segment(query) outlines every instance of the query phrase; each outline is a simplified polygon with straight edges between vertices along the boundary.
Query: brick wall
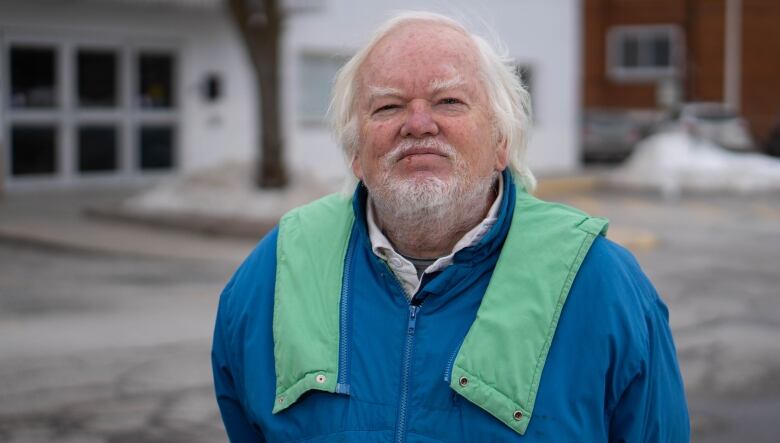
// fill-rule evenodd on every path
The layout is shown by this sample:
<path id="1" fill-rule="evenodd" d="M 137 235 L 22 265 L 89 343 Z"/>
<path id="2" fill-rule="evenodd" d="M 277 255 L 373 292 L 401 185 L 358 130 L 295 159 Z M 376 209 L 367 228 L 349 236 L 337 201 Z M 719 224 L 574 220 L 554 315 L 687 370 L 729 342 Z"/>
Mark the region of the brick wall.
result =
<path id="1" fill-rule="evenodd" d="M 687 60 L 686 85 L 687 89 L 686 101 L 722 101 L 724 88 L 725 36 L 725 0 L 696 0 L 689 3 L 687 46 L 688 55 Z"/>
<path id="2" fill-rule="evenodd" d="M 585 108 L 656 108 L 655 82 L 620 82 L 610 78 L 606 71 L 606 38 L 609 27 L 620 25 L 641 25 L 670 24 L 677 25 L 683 31 L 686 49 L 683 85 L 683 96 L 685 101 L 722 101 L 724 87 L 725 27 L 725 0 L 584 0 L 584 102 Z M 754 135 L 762 142 L 780 117 L 780 0 L 742 0 L 742 46 L 741 111 L 748 120 Z"/>
<path id="3" fill-rule="evenodd" d="M 586 107 L 611 108 L 654 108 L 656 101 L 656 85 L 651 82 L 618 82 L 609 78 L 606 71 L 607 54 L 606 41 L 608 28 L 618 25 L 648 25 L 665 24 L 684 25 L 685 5 L 683 0 L 585 0 L 584 17 L 584 28 L 585 32 L 584 47 L 585 72 L 584 85 L 584 103 Z"/>
<path id="4" fill-rule="evenodd" d="M 780 0 L 743 0 L 742 80 L 741 87 L 741 111 L 749 120 L 753 132 L 759 140 L 765 141 L 772 127 L 780 118 Z"/>

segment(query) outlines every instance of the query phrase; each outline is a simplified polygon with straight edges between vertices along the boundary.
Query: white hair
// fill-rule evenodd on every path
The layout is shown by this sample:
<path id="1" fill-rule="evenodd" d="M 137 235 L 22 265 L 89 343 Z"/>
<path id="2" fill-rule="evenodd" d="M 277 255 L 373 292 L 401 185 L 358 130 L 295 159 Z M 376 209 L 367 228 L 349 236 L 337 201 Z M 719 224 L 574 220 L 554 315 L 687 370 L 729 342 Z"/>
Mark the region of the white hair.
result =
<path id="1" fill-rule="evenodd" d="M 359 133 L 356 100 L 358 93 L 358 75 L 360 68 L 379 41 L 401 26 L 413 22 L 429 22 L 449 27 L 462 33 L 471 39 L 477 49 L 481 73 L 485 84 L 498 138 L 507 144 L 509 165 L 510 169 L 516 173 L 525 187 L 531 192 L 535 187 L 536 181 L 526 162 L 526 155 L 531 126 L 531 103 L 529 94 L 516 73 L 514 62 L 503 45 L 497 44 L 497 50 L 483 38 L 468 31 L 461 23 L 447 16 L 431 12 L 405 11 L 397 14 L 385 22 L 373 35 L 367 44 L 354 55 L 338 72 L 332 89 L 331 100 L 328 112 L 328 120 L 348 162 L 351 163 L 357 154 L 359 147 Z"/>

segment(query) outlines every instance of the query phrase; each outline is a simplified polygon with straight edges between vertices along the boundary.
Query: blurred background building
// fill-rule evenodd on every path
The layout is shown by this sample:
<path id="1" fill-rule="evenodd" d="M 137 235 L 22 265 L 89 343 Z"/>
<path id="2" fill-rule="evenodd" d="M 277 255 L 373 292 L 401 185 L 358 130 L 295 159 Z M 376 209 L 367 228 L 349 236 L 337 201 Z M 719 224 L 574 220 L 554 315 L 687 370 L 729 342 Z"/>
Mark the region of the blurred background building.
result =
<path id="1" fill-rule="evenodd" d="M 0 0 L 0 137 L 3 183 L 8 192 L 18 189 L 143 184 L 174 174 L 190 172 L 228 160 L 252 161 L 259 133 L 254 77 L 241 39 L 223 0 Z M 379 24 L 396 9 L 419 8 L 447 13 L 472 25 L 478 33 L 502 39 L 533 95 L 536 119 L 531 157 L 532 167 L 543 172 L 572 172 L 579 166 L 581 4 L 578 0 L 502 2 L 388 1 L 303 0 L 283 2 L 286 14 L 280 71 L 282 132 L 285 144 L 285 159 L 293 173 L 313 174 L 326 181 L 342 176 L 345 170 L 341 155 L 323 120 L 333 74 Z"/>
<path id="2" fill-rule="evenodd" d="M 780 121 L 780 83 L 776 80 L 780 68 L 780 50 L 776 44 L 780 39 L 780 2 L 769 0 L 584 0 L 583 99 L 586 117 L 603 122 L 608 116 L 633 114 L 636 127 L 626 144 L 639 137 L 660 119 L 690 116 L 708 121 L 708 125 L 720 124 L 720 131 L 730 131 L 724 138 L 741 138 L 737 141 L 716 140 L 720 144 L 743 149 L 768 150 L 772 130 Z M 630 122 L 612 122 L 615 128 L 630 126 Z M 743 129 L 721 123 L 730 119 Z M 593 132 L 598 131 L 598 122 L 593 125 Z"/>
<path id="3" fill-rule="evenodd" d="M 780 85 L 775 79 L 780 67 L 780 26 L 780 2 L 769 0 L 543 0 L 469 2 L 436 0 L 414 1 L 285 0 L 281 2 L 285 17 L 279 70 L 281 127 L 285 162 L 291 172 L 333 181 L 345 173 L 342 157 L 323 120 L 333 75 L 380 22 L 396 9 L 417 8 L 447 13 L 465 22 L 482 35 L 501 38 L 533 96 L 535 124 L 530 156 L 531 167 L 542 174 L 575 172 L 584 160 L 624 159 L 641 139 L 669 120 L 685 121 L 724 147 L 780 154 Z M 253 67 L 225 0 L 1 0 L 0 5 L 0 184 L 5 190 L 150 184 L 159 178 L 200 170 L 226 161 L 254 162 L 262 132 Z"/>

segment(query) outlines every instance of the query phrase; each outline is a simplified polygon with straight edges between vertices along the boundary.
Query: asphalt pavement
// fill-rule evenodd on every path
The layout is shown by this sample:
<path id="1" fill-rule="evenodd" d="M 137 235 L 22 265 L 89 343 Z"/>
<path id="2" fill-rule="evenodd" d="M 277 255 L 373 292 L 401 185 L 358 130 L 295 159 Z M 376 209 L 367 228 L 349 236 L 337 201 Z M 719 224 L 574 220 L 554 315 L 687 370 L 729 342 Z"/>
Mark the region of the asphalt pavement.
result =
<path id="1" fill-rule="evenodd" d="M 214 235 L 86 216 L 83 208 L 105 207 L 128 196 L 128 191 L 56 192 L 16 194 L 0 201 L 0 442 L 204 442 L 225 441 L 211 389 L 209 355 L 211 327 L 220 289 L 258 239 Z M 739 439 L 752 442 L 777 442 L 780 401 L 780 201 L 780 195 L 684 195 L 672 201 L 650 193 L 633 193 L 581 183 L 573 187 L 547 187 L 544 196 L 611 219 L 610 237 L 631 248 L 667 303 L 686 386 L 695 441 L 716 443 Z"/>

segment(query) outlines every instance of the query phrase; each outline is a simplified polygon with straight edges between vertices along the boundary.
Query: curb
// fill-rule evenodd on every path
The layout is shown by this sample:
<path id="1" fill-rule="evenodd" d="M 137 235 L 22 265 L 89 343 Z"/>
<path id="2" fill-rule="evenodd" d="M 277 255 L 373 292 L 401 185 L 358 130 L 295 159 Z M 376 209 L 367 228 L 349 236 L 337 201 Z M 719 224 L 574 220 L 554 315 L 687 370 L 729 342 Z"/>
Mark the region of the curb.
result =
<path id="1" fill-rule="evenodd" d="M 238 238 L 197 236 L 179 229 L 167 232 L 146 226 L 128 224 L 123 227 L 114 222 L 101 226 L 94 222 L 92 226 L 81 225 L 77 230 L 70 227 L 61 230 L 56 223 L 38 225 L 31 229 L 22 225 L 18 226 L 0 226 L 0 243 L 15 246 L 24 246 L 54 252 L 65 252 L 88 255 L 142 259 L 209 261 L 241 261 L 251 249 L 254 243 L 244 238 Z"/>
<path id="2" fill-rule="evenodd" d="M 54 240 L 43 238 L 42 237 L 0 228 L 0 243 L 15 246 L 30 247 L 49 251 L 62 252 L 67 252 L 94 255 L 127 256 L 131 255 L 139 257 L 149 257 L 141 254 L 131 254 L 122 252 L 109 248 L 105 249 L 87 246 L 81 243 L 77 243 L 59 240 Z"/>
<path id="3" fill-rule="evenodd" d="M 113 222 L 119 222 L 155 228 L 192 232 L 212 237 L 234 237 L 248 239 L 259 240 L 277 224 L 279 220 L 272 220 L 235 216 L 218 216 L 200 213 L 190 213 L 184 212 L 173 214 L 148 214 L 131 211 L 117 206 L 111 207 L 90 206 L 83 209 L 82 213 L 86 216 L 91 218 Z"/>

